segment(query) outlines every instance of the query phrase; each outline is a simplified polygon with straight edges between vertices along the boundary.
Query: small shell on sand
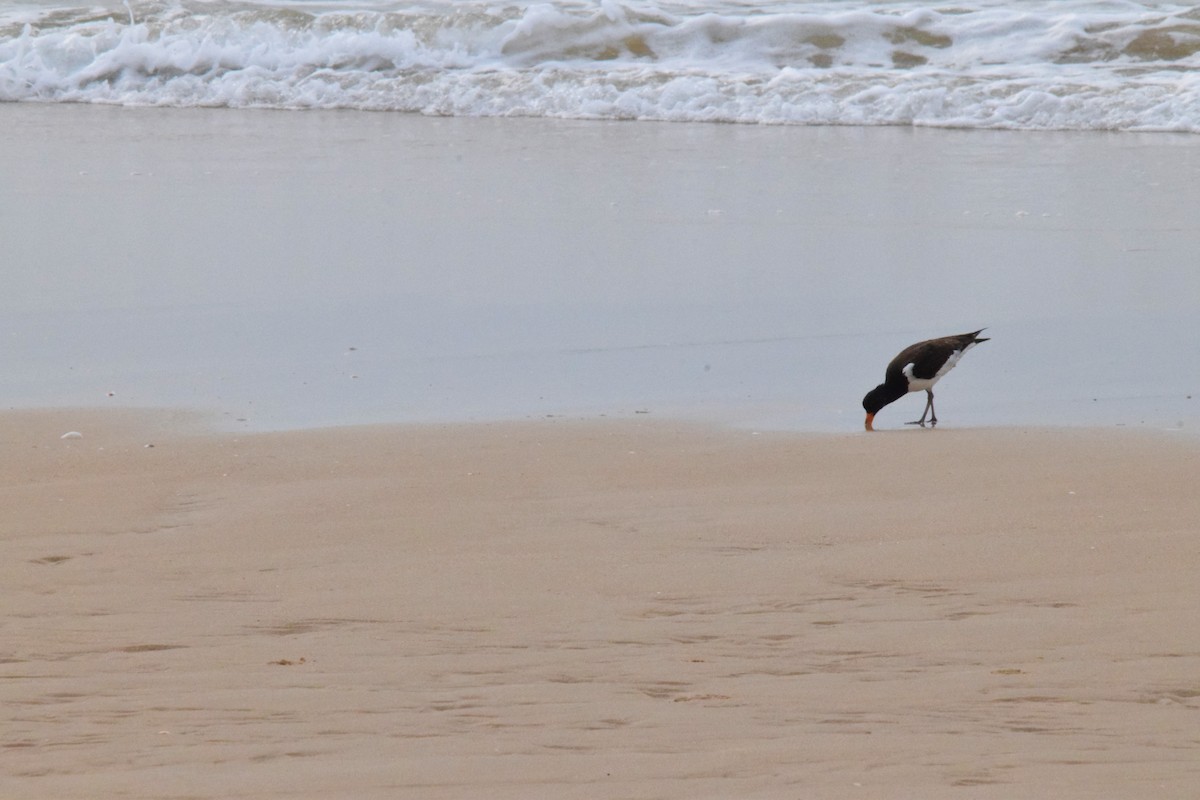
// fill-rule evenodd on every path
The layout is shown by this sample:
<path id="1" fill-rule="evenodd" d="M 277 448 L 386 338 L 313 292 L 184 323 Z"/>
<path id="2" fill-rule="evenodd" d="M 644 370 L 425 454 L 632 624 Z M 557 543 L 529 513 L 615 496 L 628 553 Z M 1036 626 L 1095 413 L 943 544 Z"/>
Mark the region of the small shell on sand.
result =
<path id="1" fill-rule="evenodd" d="M 64 440 L 69 439 L 78 439 L 83 438 L 83 434 L 77 431 L 70 431 L 64 434 L 59 438 Z"/>

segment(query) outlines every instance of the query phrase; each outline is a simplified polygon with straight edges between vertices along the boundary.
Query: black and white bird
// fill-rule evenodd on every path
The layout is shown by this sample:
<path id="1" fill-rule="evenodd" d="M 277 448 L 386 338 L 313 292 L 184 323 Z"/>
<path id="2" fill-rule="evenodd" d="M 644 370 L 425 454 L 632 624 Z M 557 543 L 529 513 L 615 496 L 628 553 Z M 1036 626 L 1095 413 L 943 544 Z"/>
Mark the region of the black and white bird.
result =
<path id="1" fill-rule="evenodd" d="M 904 349 L 889 363 L 885 375 L 885 381 L 866 394 L 862 402 L 866 412 L 865 429 L 873 432 L 873 420 L 878 411 L 908 393 L 923 390 L 927 393 L 926 407 L 920 419 L 909 423 L 925 427 L 927 414 L 930 426 L 936 426 L 937 419 L 933 404 L 934 396 L 931 387 L 957 364 L 965 352 L 977 344 L 990 339 L 978 337 L 984 328 L 974 332 L 932 339 L 916 343 Z"/>

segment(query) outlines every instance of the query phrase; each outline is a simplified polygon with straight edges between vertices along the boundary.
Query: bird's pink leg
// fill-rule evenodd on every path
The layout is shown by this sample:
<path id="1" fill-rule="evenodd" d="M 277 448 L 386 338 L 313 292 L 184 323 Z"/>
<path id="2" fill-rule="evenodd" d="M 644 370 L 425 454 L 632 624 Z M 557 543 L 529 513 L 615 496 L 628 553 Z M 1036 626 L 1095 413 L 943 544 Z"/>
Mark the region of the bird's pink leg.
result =
<path id="1" fill-rule="evenodd" d="M 925 428 L 926 415 L 931 415 L 930 426 L 935 427 L 937 423 L 936 413 L 933 408 L 933 394 L 931 389 L 927 389 L 927 404 L 919 420 L 906 423 L 912 425 L 918 425 Z"/>

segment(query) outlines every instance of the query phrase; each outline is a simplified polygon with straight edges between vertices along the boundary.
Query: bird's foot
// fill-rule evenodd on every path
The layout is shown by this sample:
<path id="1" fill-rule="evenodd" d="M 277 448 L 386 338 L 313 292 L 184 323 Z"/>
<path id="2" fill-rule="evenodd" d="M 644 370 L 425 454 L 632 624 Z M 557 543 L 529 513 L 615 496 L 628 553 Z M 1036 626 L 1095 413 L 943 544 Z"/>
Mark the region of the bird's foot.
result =
<path id="1" fill-rule="evenodd" d="M 923 420 L 911 421 L 904 423 L 907 425 L 917 425 L 924 428 L 926 424 L 924 420 Z"/>

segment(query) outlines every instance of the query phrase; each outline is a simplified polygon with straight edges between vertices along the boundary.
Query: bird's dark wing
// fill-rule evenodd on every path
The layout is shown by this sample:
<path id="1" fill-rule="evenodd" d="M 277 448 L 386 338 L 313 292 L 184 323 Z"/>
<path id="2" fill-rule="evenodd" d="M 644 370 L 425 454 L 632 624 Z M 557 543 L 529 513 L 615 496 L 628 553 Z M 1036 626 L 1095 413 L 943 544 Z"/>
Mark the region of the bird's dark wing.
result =
<path id="1" fill-rule="evenodd" d="M 889 363 L 886 374 L 886 381 L 894 383 L 904 380 L 903 371 L 906 366 L 913 364 L 912 376 L 919 379 L 930 379 L 934 377 L 955 351 L 962 351 L 974 344 L 990 340 L 979 336 L 982 329 L 974 332 L 931 339 L 916 343 L 904 349 Z"/>
<path id="2" fill-rule="evenodd" d="M 889 376 L 893 374 L 900 375 L 907 365 L 913 364 L 912 376 L 919 379 L 930 379 L 934 377 L 954 352 L 963 349 L 969 342 L 962 342 L 961 337 L 954 336 L 928 340 L 917 343 L 906 348 L 897 355 L 889 365 L 887 372 Z"/>

